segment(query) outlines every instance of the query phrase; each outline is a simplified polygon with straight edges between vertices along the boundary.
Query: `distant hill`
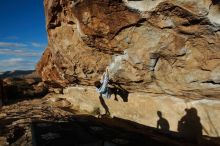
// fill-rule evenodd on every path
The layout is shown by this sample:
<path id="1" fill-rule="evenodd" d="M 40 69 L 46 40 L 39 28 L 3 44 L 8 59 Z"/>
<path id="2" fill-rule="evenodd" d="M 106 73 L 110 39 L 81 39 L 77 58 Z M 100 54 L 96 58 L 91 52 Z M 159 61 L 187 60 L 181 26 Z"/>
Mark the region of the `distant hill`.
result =
<path id="1" fill-rule="evenodd" d="M 40 77 L 36 72 L 35 70 L 17 70 L 13 71 L 0 71 L 0 78 L 5 78 L 9 77 L 16 78 L 40 78 Z"/>

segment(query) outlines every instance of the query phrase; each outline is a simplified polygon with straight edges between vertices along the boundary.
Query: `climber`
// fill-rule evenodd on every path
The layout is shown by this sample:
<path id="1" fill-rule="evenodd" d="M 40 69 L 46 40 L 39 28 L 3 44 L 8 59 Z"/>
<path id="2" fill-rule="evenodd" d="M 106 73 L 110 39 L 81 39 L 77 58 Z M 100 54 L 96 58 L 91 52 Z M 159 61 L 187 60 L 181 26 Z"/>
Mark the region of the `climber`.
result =
<path id="1" fill-rule="evenodd" d="M 105 115 L 110 116 L 110 114 L 109 109 L 104 100 L 103 97 L 109 98 L 111 97 L 110 88 L 108 87 L 109 79 L 109 75 L 108 68 L 107 66 L 105 73 L 103 73 L 103 75 L 101 79 L 101 81 L 99 81 L 95 82 L 95 85 L 97 89 L 97 91 L 100 95 L 99 94 L 99 99 L 101 104 L 105 110 Z"/>
<path id="2" fill-rule="evenodd" d="M 108 87 L 109 79 L 109 73 L 108 68 L 107 66 L 106 71 L 107 72 L 103 73 L 103 75 L 100 82 L 101 82 L 101 86 L 95 86 L 98 88 L 97 91 L 98 92 L 102 95 L 102 97 L 110 98 L 111 94 L 110 95 L 110 91 Z"/>

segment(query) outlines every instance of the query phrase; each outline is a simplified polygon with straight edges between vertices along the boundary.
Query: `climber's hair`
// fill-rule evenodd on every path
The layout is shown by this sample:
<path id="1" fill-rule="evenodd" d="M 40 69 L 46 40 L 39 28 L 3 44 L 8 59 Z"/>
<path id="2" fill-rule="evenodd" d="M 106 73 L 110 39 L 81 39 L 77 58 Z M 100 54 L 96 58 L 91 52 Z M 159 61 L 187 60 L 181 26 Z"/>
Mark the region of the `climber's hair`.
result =
<path id="1" fill-rule="evenodd" d="M 101 85 L 100 81 L 96 81 L 94 84 L 96 88 L 100 88 L 101 86 Z"/>

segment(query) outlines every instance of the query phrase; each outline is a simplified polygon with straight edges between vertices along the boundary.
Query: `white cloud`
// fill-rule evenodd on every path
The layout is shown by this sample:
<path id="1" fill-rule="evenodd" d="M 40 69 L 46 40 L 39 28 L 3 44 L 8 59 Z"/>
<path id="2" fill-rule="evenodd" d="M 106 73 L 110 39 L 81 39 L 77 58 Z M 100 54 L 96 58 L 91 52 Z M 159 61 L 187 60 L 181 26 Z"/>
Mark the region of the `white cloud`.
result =
<path id="1" fill-rule="evenodd" d="M 36 48 L 40 48 L 45 47 L 45 45 L 33 42 L 27 43 L 6 42 L 1 42 L 0 40 L 0 70 L 8 71 L 11 70 L 30 70 L 34 69 L 37 62 L 39 60 L 43 50 L 39 49 L 34 49 Z"/>
<path id="2" fill-rule="evenodd" d="M 47 46 L 45 44 L 41 44 L 36 42 L 33 42 L 31 43 L 33 47 L 40 48 L 45 48 Z"/>
<path id="3" fill-rule="evenodd" d="M 10 58 L 8 59 L 0 60 L 0 70 L 29 70 L 34 69 L 36 62 L 32 61 L 29 61 L 22 58 Z"/>
<path id="4" fill-rule="evenodd" d="M 0 47 L 26 47 L 27 45 L 28 44 L 21 43 L 7 42 L 0 42 Z"/>
<path id="5" fill-rule="evenodd" d="M 0 64 L 2 64 L 0 66 L 7 66 L 10 67 L 8 66 L 13 66 L 24 61 L 22 58 L 9 58 L 11 59 L 0 60 Z"/>
<path id="6" fill-rule="evenodd" d="M 30 49 L 25 48 L 17 49 L 4 48 L 0 48 L 0 55 L 12 55 L 26 57 L 39 57 L 41 56 L 41 52 L 37 52 Z"/>
<path id="7" fill-rule="evenodd" d="M 43 44 L 35 42 L 30 42 L 29 44 L 27 43 L 23 43 L 9 42 L 0 42 L 0 48 L 3 47 L 8 47 L 13 48 L 11 47 L 15 48 L 30 47 L 41 48 L 45 48 L 46 46 L 46 44 Z"/>

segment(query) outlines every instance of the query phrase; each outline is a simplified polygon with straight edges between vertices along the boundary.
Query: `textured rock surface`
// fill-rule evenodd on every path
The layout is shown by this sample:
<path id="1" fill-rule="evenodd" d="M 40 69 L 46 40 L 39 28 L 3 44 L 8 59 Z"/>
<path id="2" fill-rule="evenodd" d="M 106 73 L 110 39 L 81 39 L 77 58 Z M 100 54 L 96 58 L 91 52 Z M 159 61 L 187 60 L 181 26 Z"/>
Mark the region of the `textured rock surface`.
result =
<path id="1" fill-rule="evenodd" d="M 46 95 L 48 92 L 47 86 L 39 79 L 33 78 L 28 78 L 24 79 L 20 78 L 5 78 L 4 81 L 4 89 L 5 103 L 10 102 L 10 100 L 14 100 L 16 99 L 18 100 L 24 98 L 29 98 L 40 97 Z"/>
<path id="2" fill-rule="evenodd" d="M 181 99 L 174 96 L 163 94 L 148 94 L 141 92 L 137 92 L 129 94 L 127 101 L 122 100 L 121 96 L 117 96 L 117 100 L 115 99 L 113 94 L 109 100 L 105 99 L 101 105 L 99 100 L 98 95 L 94 87 L 71 87 L 64 89 L 64 95 L 57 95 L 57 97 L 62 98 L 69 101 L 72 105 L 72 109 L 77 109 L 81 111 L 85 111 L 90 113 L 94 113 L 94 111 L 98 111 L 102 114 L 104 114 L 105 110 L 103 105 L 105 104 L 111 114 L 112 117 L 117 117 L 137 122 L 152 127 L 157 127 L 157 121 L 160 119 L 157 114 L 158 110 L 162 113 L 162 117 L 168 121 L 170 131 L 180 131 L 180 125 L 177 124 L 183 117 L 187 115 L 189 119 L 191 126 L 187 125 L 191 128 L 190 134 L 192 131 L 202 130 L 203 135 L 207 135 L 217 137 L 219 137 L 220 129 L 219 121 L 220 119 L 219 113 L 220 111 L 220 100 L 214 100 L 202 99 L 198 100 L 188 99 Z M 191 114 L 187 114 L 186 109 L 195 109 L 195 113 Z M 203 126 L 198 129 L 199 123 Z"/>
<path id="3" fill-rule="evenodd" d="M 48 89 L 46 84 L 43 83 L 39 75 L 37 75 L 37 73 L 33 71 L 13 71 L 11 72 L 5 72 L 1 75 L 0 76 L 0 106 L 3 105 L 12 103 L 16 101 L 18 101 L 25 98 L 34 98 L 43 96 L 47 94 L 48 93 Z"/>
<path id="4" fill-rule="evenodd" d="M 64 100 L 60 100 L 55 105 L 48 99 L 51 95 L 47 95 L 46 97 L 38 99 L 32 99 L 21 101 L 15 104 L 8 105 L 1 107 L 0 120 L 0 145 L 3 146 L 15 146 L 20 145 L 31 146 L 33 145 L 32 141 L 31 124 L 34 121 L 38 121 L 42 120 L 46 121 L 52 121 L 65 120 L 69 117 L 73 115 L 74 114 L 64 110 L 59 106 L 65 107 L 61 104 L 66 101 Z"/>
<path id="5" fill-rule="evenodd" d="M 76 107 L 73 111 L 72 108 L 72 104 L 63 106 L 65 105 L 62 104 L 68 102 L 68 99 L 58 98 L 59 95 L 54 94 L 50 94 L 43 98 L 21 101 L 18 103 L 1 107 L 0 120 L 0 146 L 19 146 L 46 145 L 50 146 L 61 145 L 90 145 L 103 146 L 103 142 L 106 145 L 145 145 L 162 146 L 160 145 L 169 146 L 196 146 L 197 144 L 190 143 L 183 139 L 179 141 L 178 133 L 173 132 L 172 135 L 164 135 L 160 130 L 123 119 L 119 118 L 107 118 L 109 117 L 96 118 L 88 115 L 84 112 L 78 111 Z M 209 145 L 214 146 L 219 146 L 220 144 L 216 138 L 204 136 L 203 142 L 199 146 L 205 146 Z"/>
<path id="6" fill-rule="evenodd" d="M 110 65 L 111 78 L 115 82 L 119 83 L 131 92 L 134 91 L 141 91 L 153 93 L 165 93 L 171 95 L 177 95 L 189 98 L 202 98 L 206 97 L 215 98 L 220 98 L 220 14 L 220 6 L 218 1 L 204 0 L 173 0 L 167 1 L 163 0 L 123 1 L 118 0 L 114 1 L 110 0 L 80 0 L 76 1 L 64 0 L 45 0 L 45 10 L 49 44 L 40 61 L 37 66 L 37 70 L 42 76 L 44 81 L 48 81 L 63 86 L 71 84 L 93 85 L 95 81 L 99 80 L 106 66 Z"/>

